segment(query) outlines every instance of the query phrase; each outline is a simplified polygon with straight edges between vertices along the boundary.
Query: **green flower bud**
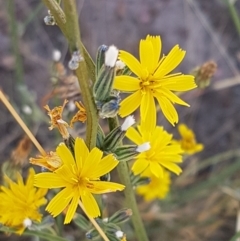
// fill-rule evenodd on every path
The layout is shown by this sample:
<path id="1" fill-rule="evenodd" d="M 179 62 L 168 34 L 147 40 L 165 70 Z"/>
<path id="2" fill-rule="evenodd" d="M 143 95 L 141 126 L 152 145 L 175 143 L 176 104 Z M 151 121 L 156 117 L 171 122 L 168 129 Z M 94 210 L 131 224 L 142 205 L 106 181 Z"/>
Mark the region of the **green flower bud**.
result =
<path id="1" fill-rule="evenodd" d="M 105 136 L 103 131 L 100 125 L 98 125 L 97 134 L 96 143 L 96 147 L 99 147 L 97 148 L 102 149 L 102 147 L 104 140 Z"/>
<path id="2" fill-rule="evenodd" d="M 99 73 L 102 66 L 103 66 L 105 59 L 105 53 L 108 48 L 106 45 L 102 45 L 98 48 L 97 52 L 96 63 L 96 75 L 97 77 Z"/>
<path id="3" fill-rule="evenodd" d="M 137 146 L 138 145 L 124 145 L 116 148 L 116 151 L 115 149 L 114 153 L 118 161 L 129 161 L 136 157 L 139 153 L 146 151 L 150 149 L 150 145 L 149 142 L 146 142 L 141 145 Z"/>
<path id="4" fill-rule="evenodd" d="M 127 208 L 124 208 L 120 210 L 115 213 L 110 217 L 108 221 L 111 223 L 120 224 L 125 222 L 129 220 L 132 215 L 132 210 Z"/>
<path id="5" fill-rule="evenodd" d="M 96 240 L 100 238 L 99 232 L 95 229 L 91 229 L 91 230 L 87 232 L 85 236 L 86 236 L 87 239 Z"/>
<path id="6" fill-rule="evenodd" d="M 64 139 L 64 142 L 73 155 L 74 157 L 75 155 L 74 148 L 75 144 L 75 140 L 70 134 L 69 137 L 66 139 Z"/>
<path id="7" fill-rule="evenodd" d="M 115 68 L 115 64 L 118 56 L 118 49 L 114 46 L 112 45 L 106 50 L 105 55 L 104 64 L 101 68 L 97 75 L 97 78 L 95 83 L 93 87 L 93 94 L 95 98 L 96 101 L 104 101 L 110 96 L 112 89 L 113 82 L 115 77 L 115 72 L 116 72 Z"/>
<path id="8" fill-rule="evenodd" d="M 120 227 L 113 223 L 107 223 L 104 229 L 106 233 L 111 234 L 115 234 L 117 231 L 121 230 Z"/>
<path id="9" fill-rule="evenodd" d="M 103 146 L 104 151 L 112 150 L 110 151 L 112 151 L 117 148 L 117 147 L 124 137 L 128 128 L 132 126 L 135 122 L 135 118 L 134 120 L 133 116 L 129 116 L 125 119 L 124 123 L 121 126 L 117 127 L 110 132 L 106 137 L 104 141 Z"/>
<path id="10" fill-rule="evenodd" d="M 146 185 L 150 183 L 151 181 L 152 180 L 148 177 L 141 176 L 139 175 L 135 175 L 132 173 L 130 177 L 131 179 L 132 186 L 137 187 L 137 186 Z"/>
<path id="11" fill-rule="evenodd" d="M 108 100 L 104 102 L 100 101 L 98 101 L 96 102 L 97 108 L 99 111 L 99 117 L 104 119 L 105 118 L 112 118 L 116 116 L 118 112 L 119 108 L 120 98 L 119 96 L 111 96 Z"/>

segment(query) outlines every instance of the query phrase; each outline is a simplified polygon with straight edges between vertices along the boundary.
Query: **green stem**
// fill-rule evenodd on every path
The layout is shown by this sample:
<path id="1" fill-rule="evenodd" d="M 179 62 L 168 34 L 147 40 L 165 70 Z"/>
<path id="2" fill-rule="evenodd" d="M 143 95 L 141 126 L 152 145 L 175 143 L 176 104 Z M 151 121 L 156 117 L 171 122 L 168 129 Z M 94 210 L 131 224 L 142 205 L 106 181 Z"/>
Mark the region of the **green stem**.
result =
<path id="1" fill-rule="evenodd" d="M 235 5 L 234 7 L 234 2 L 232 1 L 228 0 L 226 1 L 229 9 L 230 14 L 235 26 L 239 36 L 240 38 L 240 23 L 239 16 L 237 12 Z"/>
<path id="2" fill-rule="evenodd" d="M 87 120 L 86 143 L 90 150 L 96 145 L 96 140 L 98 121 L 97 111 L 92 94 L 92 91 L 90 87 L 90 82 L 95 80 L 95 77 L 93 76 L 94 64 L 86 50 L 81 43 L 80 30 L 78 22 L 78 16 L 76 2 L 75 0 L 63 0 L 64 12 L 55 0 L 43 0 L 44 4 L 48 7 L 54 17 L 57 24 L 65 36 L 69 43 L 69 47 L 71 52 L 78 50 L 83 54 L 85 61 L 81 61 L 79 67 L 76 71 L 76 75 L 80 84 L 81 92 L 84 104 L 86 108 L 87 116 Z"/>
<path id="3" fill-rule="evenodd" d="M 9 28 L 11 36 L 11 42 L 12 48 L 15 58 L 15 77 L 18 84 L 21 84 L 23 80 L 24 75 L 23 74 L 23 67 L 21 58 L 19 50 L 18 35 L 17 23 L 15 15 L 15 5 L 14 0 L 9 0 L 8 2 L 7 0 L 7 5 L 9 20 Z"/>
<path id="4" fill-rule="evenodd" d="M 124 193 L 125 195 L 125 199 L 128 207 L 132 209 L 133 214 L 131 219 L 134 227 L 136 237 L 137 236 L 137 241 L 146 241 L 150 240 L 148 239 L 146 231 L 141 218 L 135 196 L 130 178 L 129 168 L 127 162 L 120 162 L 117 167 L 118 174 L 121 182 L 125 185 Z M 119 126 L 117 118 L 111 118 L 113 119 L 109 119 L 109 126 L 110 130 L 114 129 L 115 127 Z"/>

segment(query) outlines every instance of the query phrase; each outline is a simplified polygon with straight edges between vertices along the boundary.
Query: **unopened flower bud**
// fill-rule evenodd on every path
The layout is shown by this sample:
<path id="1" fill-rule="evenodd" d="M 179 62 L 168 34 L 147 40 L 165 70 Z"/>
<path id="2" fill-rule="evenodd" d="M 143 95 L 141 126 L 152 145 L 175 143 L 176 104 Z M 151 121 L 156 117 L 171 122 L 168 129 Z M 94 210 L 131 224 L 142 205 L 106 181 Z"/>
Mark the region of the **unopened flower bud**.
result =
<path id="1" fill-rule="evenodd" d="M 114 234 L 118 231 L 121 231 L 120 226 L 119 228 L 116 224 L 108 222 L 105 226 L 105 232 L 109 234 Z"/>
<path id="2" fill-rule="evenodd" d="M 132 210 L 127 208 L 124 208 L 120 210 L 115 213 L 109 218 L 109 222 L 111 222 L 116 224 L 120 224 L 125 222 L 129 220 L 132 215 Z"/>
<path id="3" fill-rule="evenodd" d="M 93 87 L 93 93 L 96 101 L 106 101 L 111 95 L 113 82 L 115 77 L 116 70 L 115 69 L 115 65 L 118 55 L 118 50 L 115 46 L 111 46 L 106 50 L 105 55 L 105 59 L 104 64 L 98 72 L 96 81 Z M 101 61 L 101 59 L 99 56 L 100 60 L 98 61 Z M 99 65 L 101 64 L 100 62 Z"/>
<path id="4" fill-rule="evenodd" d="M 128 116 L 125 120 L 122 126 L 117 127 L 110 132 L 106 137 L 103 144 L 103 147 L 105 151 L 109 150 L 113 151 L 118 145 L 119 143 L 124 137 L 128 128 L 132 126 L 135 122 L 135 118 L 134 120 L 133 116 Z"/>
<path id="5" fill-rule="evenodd" d="M 99 147 L 97 148 L 102 149 L 102 147 L 104 140 L 105 136 L 103 131 L 100 125 L 98 125 L 97 134 L 96 143 L 96 147 Z"/>
<path id="6" fill-rule="evenodd" d="M 118 97 L 112 96 L 109 100 L 103 103 L 101 102 L 103 101 L 98 101 L 96 102 L 97 108 L 99 111 L 99 117 L 103 119 L 107 118 L 111 118 L 115 117 L 118 113 L 119 109 L 120 98 L 121 97 L 117 96 Z"/>
<path id="7" fill-rule="evenodd" d="M 198 87 L 203 89 L 209 86 L 211 80 L 215 73 L 217 69 L 217 63 L 211 60 L 206 62 L 202 65 L 193 70 L 192 73 L 195 77 L 195 80 Z"/>
<path id="8" fill-rule="evenodd" d="M 129 161 L 136 157 L 139 153 L 146 151 L 150 149 L 150 145 L 149 142 L 147 142 L 143 144 L 138 146 L 136 145 L 125 145 L 118 147 L 115 149 L 114 154 L 116 157 L 118 161 Z"/>
<path id="9" fill-rule="evenodd" d="M 100 237 L 99 232 L 95 229 L 93 229 L 91 230 L 86 233 L 86 238 L 88 239 L 92 239 L 90 240 L 94 239 L 95 240 Z"/>
<path id="10" fill-rule="evenodd" d="M 102 67 L 105 61 L 105 53 L 108 48 L 106 45 L 102 45 L 98 48 L 97 52 L 96 63 L 96 76 L 98 76 L 98 74 L 100 71 L 100 70 Z"/>

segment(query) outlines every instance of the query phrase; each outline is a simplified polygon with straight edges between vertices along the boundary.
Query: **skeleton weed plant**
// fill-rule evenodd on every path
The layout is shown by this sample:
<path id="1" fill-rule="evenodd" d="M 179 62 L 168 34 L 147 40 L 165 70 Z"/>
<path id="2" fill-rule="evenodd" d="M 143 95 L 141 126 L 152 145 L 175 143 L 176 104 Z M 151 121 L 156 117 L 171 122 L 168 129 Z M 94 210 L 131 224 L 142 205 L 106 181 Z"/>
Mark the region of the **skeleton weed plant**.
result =
<path id="1" fill-rule="evenodd" d="M 171 72 L 181 63 L 186 53 L 177 45 L 165 56 L 161 55 L 162 42 L 160 36 L 148 36 L 140 41 L 139 48 L 140 60 L 136 59 L 133 55 L 114 46 L 99 46 L 95 64 L 81 42 L 76 4 L 75 0 L 62 0 L 62 4 L 55 0 L 42 0 L 49 10 L 48 15 L 44 18 L 45 24 L 58 26 L 68 41 L 70 50 L 72 54 L 68 66 L 77 76 L 81 90 L 82 102 L 75 102 L 79 110 L 70 121 L 63 120 L 63 112 L 68 100 L 64 101 L 63 105 L 51 109 L 48 105 L 44 107 L 47 111 L 50 118 L 50 130 L 57 129 L 61 134 L 63 141 L 53 151 L 47 152 L 43 149 L 2 93 L 0 91 L 0 98 L 26 132 L 41 154 L 35 158 L 30 158 L 30 163 L 42 167 L 43 172 L 36 174 L 31 168 L 26 183 L 18 173 L 17 183 L 6 176 L 6 186 L 1 186 L 0 197 L 0 220 L 4 231 L 35 235 L 46 239 L 63 241 L 68 239 L 61 237 L 59 229 L 54 231 L 54 220 L 46 216 L 42 219 L 43 214 L 38 207 L 46 204 L 47 200 L 51 197 L 45 209 L 52 217 L 65 216 L 63 223 L 67 224 L 72 221 L 86 233 L 86 238 L 94 240 L 101 239 L 111 241 L 123 241 L 127 239 L 126 234 L 122 228 L 121 223 L 131 220 L 135 231 L 134 236 L 140 241 L 145 241 L 149 240 L 140 215 L 135 196 L 135 191 L 147 201 L 164 198 L 168 194 L 170 183 L 170 173 L 180 174 L 182 170 L 179 165 L 182 161 L 185 148 L 189 154 L 202 150 L 203 146 L 196 145 L 194 133 L 181 125 L 179 130 L 184 140 L 177 141 L 161 126 L 157 126 L 157 112 L 155 104 L 156 99 L 164 116 L 174 126 L 179 120 L 174 104 L 190 106 L 178 97 L 179 93 L 196 88 L 193 76 Z M 127 207 L 117 211 L 111 216 L 107 217 L 103 211 L 104 203 L 103 194 L 123 190 Z M 68 130 L 78 121 L 86 124 L 86 138 L 73 137 Z M 120 183 L 110 181 L 110 173 L 116 167 Z M 108 120 L 109 130 L 106 134 L 99 121 L 100 118 Z M 140 116 L 136 129 L 133 113 L 140 106 Z M 122 125 L 118 124 L 119 116 L 125 118 Z M 120 96 L 122 92 L 130 94 L 122 100 Z M 126 136 L 133 144 L 124 144 Z M 86 215 L 79 214 L 78 205 Z M 49 189 L 53 189 L 47 197 L 46 194 Z M 52 225 L 49 232 L 45 227 Z M 190 137 L 192 146 L 187 143 Z M 12 203 L 17 196 L 17 202 Z"/>

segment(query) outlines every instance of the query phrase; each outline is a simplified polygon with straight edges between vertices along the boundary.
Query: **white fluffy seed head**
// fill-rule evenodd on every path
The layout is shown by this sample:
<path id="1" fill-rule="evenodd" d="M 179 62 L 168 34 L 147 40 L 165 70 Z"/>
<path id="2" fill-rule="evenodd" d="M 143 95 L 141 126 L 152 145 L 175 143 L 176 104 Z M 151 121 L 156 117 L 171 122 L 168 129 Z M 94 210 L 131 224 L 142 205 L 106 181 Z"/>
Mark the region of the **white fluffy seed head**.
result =
<path id="1" fill-rule="evenodd" d="M 115 232 L 115 236 L 118 238 L 122 238 L 124 234 L 121 230 L 119 230 Z"/>
<path id="2" fill-rule="evenodd" d="M 58 62 L 60 61 L 61 56 L 61 52 L 58 50 L 54 50 L 52 56 L 53 61 Z"/>
<path id="3" fill-rule="evenodd" d="M 127 131 L 127 129 L 133 125 L 134 123 L 135 125 L 135 120 L 133 115 L 131 115 L 127 117 L 123 123 L 121 127 L 122 132 L 123 131 Z"/>
<path id="4" fill-rule="evenodd" d="M 117 48 L 113 45 L 110 45 L 105 54 L 105 65 L 109 67 L 114 67 L 116 63 L 118 56 L 118 52 L 119 52 Z"/>
<path id="5" fill-rule="evenodd" d="M 145 143 L 144 143 L 138 146 L 136 150 L 136 151 L 140 153 L 143 152 L 147 151 L 151 148 L 150 143 L 151 142 L 147 142 Z"/>
<path id="6" fill-rule="evenodd" d="M 32 220 L 28 218 L 25 218 L 23 221 L 23 226 L 27 228 L 27 227 L 31 227 L 32 225 Z"/>

